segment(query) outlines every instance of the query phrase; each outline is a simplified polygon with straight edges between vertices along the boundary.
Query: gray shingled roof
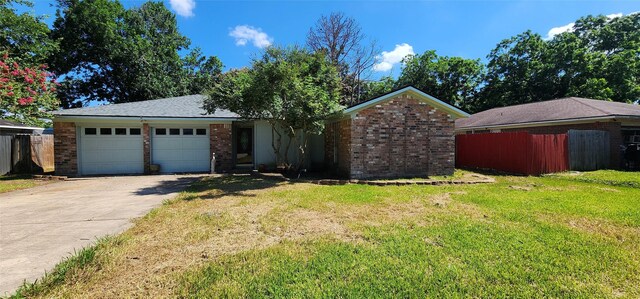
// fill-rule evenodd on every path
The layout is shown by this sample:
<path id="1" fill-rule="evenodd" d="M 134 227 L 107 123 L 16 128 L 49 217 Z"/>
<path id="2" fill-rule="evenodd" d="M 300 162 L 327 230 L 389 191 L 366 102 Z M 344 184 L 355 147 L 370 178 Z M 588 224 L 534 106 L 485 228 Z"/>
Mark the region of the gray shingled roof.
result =
<path id="1" fill-rule="evenodd" d="M 559 99 L 491 109 L 471 115 L 470 117 L 456 120 L 456 129 L 473 128 L 484 128 L 496 126 L 541 122 L 565 120 L 573 120 L 598 117 L 623 117 L 640 118 L 640 106 L 630 104 L 572 97 Z"/>
<path id="2" fill-rule="evenodd" d="M 151 117 L 174 118 L 238 118 L 238 115 L 227 110 L 216 110 L 214 114 L 209 114 L 202 108 L 205 95 L 189 95 L 185 96 L 168 98 L 135 102 L 97 106 L 69 109 L 53 112 L 55 116 L 89 116 L 112 117 Z"/>

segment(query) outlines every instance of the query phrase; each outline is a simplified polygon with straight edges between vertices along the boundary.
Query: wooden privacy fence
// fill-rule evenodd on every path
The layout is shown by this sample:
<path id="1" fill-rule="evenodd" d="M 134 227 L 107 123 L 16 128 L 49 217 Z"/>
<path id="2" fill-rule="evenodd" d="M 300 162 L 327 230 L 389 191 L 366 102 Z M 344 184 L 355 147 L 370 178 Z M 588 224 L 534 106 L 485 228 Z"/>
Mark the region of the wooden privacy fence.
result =
<path id="1" fill-rule="evenodd" d="M 535 175 L 564 171 L 569 169 L 567 138 L 567 134 L 555 134 L 535 135 L 524 132 L 515 132 L 511 133 L 491 133 L 456 135 L 456 167 L 463 168 L 473 168 L 492 169 L 512 173 Z"/>
<path id="2" fill-rule="evenodd" d="M 610 165 L 610 141 L 609 132 L 594 130 L 568 130 L 569 144 L 569 161 L 571 170 L 584 171 L 594 170 L 608 168 Z"/>
<path id="3" fill-rule="evenodd" d="M 11 173 L 36 173 L 49 172 L 54 170 L 54 140 L 52 135 L 39 135 L 35 136 L 27 135 L 17 135 L 13 136 L 0 136 L 0 175 Z"/>
<path id="4" fill-rule="evenodd" d="M 11 154 L 12 142 L 13 136 L 0 136 L 0 176 L 10 172 L 12 167 L 12 156 Z"/>

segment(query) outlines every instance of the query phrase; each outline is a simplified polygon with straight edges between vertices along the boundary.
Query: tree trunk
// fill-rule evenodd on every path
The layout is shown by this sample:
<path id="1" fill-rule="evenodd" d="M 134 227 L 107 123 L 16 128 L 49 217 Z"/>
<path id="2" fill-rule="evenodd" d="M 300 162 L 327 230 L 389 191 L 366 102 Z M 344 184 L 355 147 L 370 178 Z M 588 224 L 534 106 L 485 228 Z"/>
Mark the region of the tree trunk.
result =
<path id="1" fill-rule="evenodd" d="M 295 138 L 295 131 L 290 125 L 288 129 L 291 131 L 286 135 L 289 137 L 287 142 L 286 145 L 284 153 L 284 161 L 287 172 L 288 171 L 291 169 L 291 164 L 289 160 L 289 155 L 288 157 L 290 147 L 293 139 Z"/>
<path id="2" fill-rule="evenodd" d="M 282 162 L 281 145 L 282 147 L 282 134 L 278 131 L 276 127 L 277 123 L 272 121 L 270 121 L 271 126 L 272 130 L 272 148 L 274 152 L 276 159 L 276 167 L 278 167 Z"/>
<path id="3" fill-rule="evenodd" d="M 299 139 L 296 139 L 298 144 L 298 149 L 299 153 L 298 160 L 298 164 L 296 167 L 296 172 L 300 173 L 300 170 L 304 168 L 304 166 L 306 159 L 306 151 L 308 144 L 308 139 L 305 132 L 301 132 L 300 137 Z"/>

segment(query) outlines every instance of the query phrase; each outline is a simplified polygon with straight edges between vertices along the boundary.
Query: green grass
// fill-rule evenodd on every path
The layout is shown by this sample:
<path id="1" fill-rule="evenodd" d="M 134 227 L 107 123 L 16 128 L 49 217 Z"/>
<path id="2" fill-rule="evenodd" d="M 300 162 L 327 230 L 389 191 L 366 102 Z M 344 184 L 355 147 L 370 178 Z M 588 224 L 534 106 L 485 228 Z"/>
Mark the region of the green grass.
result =
<path id="1" fill-rule="evenodd" d="M 9 175 L 5 176 L 0 176 L 0 193 L 12 191 L 29 188 L 39 185 L 44 184 L 45 182 L 32 179 L 30 175 Z"/>
<path id="2" fill-rule="evenodd" d="M 556 176 L 580 181 L 611 185 L 616 186 L 624 186 L 640 188 L 640 174 L 639 172 L 604 170 L 590 172 L 564 173 L 556 175 Z"/>
<path id="3" fill-rule="evenodd" d="M 72 279 L 71 277 L 80 275 L 84 267 L 95 261 L 96 252 L 105 246 L 117 244 L 117 238 L 111 237 L 106 237 L 96 241 L 95 245 L 89 246 L 76 251 L 71 255 L 60 262 L 50 272 L 46 272 L 42 278 L 32 283 L 24 283 L 11 298 L 29 298 L 45 292 L 51 288 L 61 285 L 65 280 Z"/>
<path id="4" fill-rule="evenodd" d="M 135 226 L 120 238 L 126 242 L 111 240 L 99 244 L 94 258 L 85 263 L 74 263 L 72 269 L 25 294 L 38 297 L 188 297 L 192 298 L 337 297 L 455 297 L 526 298 L 539 297 L 598 298 L 640 298 L 640 189 L 628 183 L 638 179 L 633 173 L 600 171 L 580 175 L 562 174 L 540 177 L 497 176 L 496 184 L 431 186 L 386 186 L 354 185 L 324 186 L 295 183 L 277 183 L 249 177 L 229 177 L 205 179 L 137 222 Z"/>

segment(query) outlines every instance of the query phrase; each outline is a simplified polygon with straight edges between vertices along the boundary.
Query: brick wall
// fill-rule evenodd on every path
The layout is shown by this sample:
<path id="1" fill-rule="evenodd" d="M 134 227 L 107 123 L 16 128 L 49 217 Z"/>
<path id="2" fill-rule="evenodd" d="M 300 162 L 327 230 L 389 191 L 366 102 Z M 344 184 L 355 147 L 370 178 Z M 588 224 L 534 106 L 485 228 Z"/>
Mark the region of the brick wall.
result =
<path id="1" fill-rule="evenodd" d="M 350 177 L 355 178 L 394 177 L 402 177 L 452 174 L 454 170 L 455 141 L 454 136 L 454 121 L 447 113 L 433 108 L 425 103 L 405 94 L 385 102 L 365 109 L 358 112 L 351 122 L 351 146 Z"/>
<path id="2" fill-rule="evenodd" d="M 78 169 L 76 131 L 75 123 L 71 122 L 54 122 L 53 126 L 54 132 L 54 149 L 55 173 L 59 175 L 78 175 Z"/>
<path id="3" fill-rule="evenodd" d="M 146 174 L 150 174 L 151 157 L 150 136 L 150 129 L 149 124 L 145 123 L 142 130 L 143 136 L 143 151 L 144 173 Z"/>
<path id="4" fill-rule="evenodd" d="M 232 124 L 210 124 L 210 156 L 215 152 L 216 160 L 216 172 L 227 171 L 231 170 L 233 167 L 233 158 L 232 153 L 233 149 L 232 144 Z"/>
<path id="5" fill-rule="evenodd" d="M 325 166 L 332 174 L 342 177 L 348 177 L 350 173 L 351 155 L 351 119 L 347 119 L 327 124 L 324 135 L 325 141 Z"/>
<path id="6" fill-rule="evenodd" d="M 610 167 L 616 169 L 620 168 L 621 160 L 620 145 L 623 144 L 623 138 L 621 130 L 621 124 L 618 122 L 595 122 L 593 123 L 563 125 L 536 127 L 525 128 L 509 129 L 502 130 L 502 132 L 514 132 L 521 131 L 528 132 L 532 134 L 561 134 L 566 133 L 570 130 L 597 130 L 609 132 L 610 140 L 610 155 L 611 163 Z"/>

